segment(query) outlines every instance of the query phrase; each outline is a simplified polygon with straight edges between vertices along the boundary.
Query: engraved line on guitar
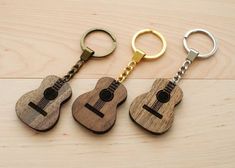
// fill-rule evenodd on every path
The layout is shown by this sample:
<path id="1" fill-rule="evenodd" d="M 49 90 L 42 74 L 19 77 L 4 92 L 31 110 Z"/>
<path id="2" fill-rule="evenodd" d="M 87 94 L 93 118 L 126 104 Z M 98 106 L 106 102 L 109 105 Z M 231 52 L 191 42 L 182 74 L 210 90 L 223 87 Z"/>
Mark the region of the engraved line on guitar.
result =
<path id="1" fill-rule="evenodd" d="M 102 118 L 104 117 L 104 114 L 100 111 L 105 104 L 106 102 L 110 102 L 113 99 L 115 90 L 117 89 L 120 84 L 118 81 L 114 80 L 108 87 L 108 88 L 101 90 L 101 92 L 99 94 L 99 98 L 93 106 L 88 103 L 85 104 L 85 107 L 89 109 L 89 110 L 93 112 L 97 115 Z"/>
<path id="2" fill-rule="evenodd" d="M 45 90 L 43 94 L 43 96 L 41 100 L 36 104 L 32 102 L 28 102 L 30 103 L 28 105 L 35 110 L 35 111 L 44 116 L 47 116 L 47 112 L 43 110 L 45 109 L 44 108 L 48 105 L 48 103 L 53 100 L 58 96 L 58 92 L 61 87 L 62 87 L 64 83 L 62 79 L 58 79 L 53 86 L 46 89 Z"/>
<path id="3" fill-rule="evenodd" d="M 167 103 L 170 99 L 170 95 L 174 88 L 175 88 L 175 84 L 173 82 L 169 81 L 165 88 L 162 90 L 158 91 L 158 93 L 156 95 L 156 99 L 152 106 L 150 107 L 145 104 L 144 103 L 143 108 L 160 119 L 162 119 L 163 115 L 158 112 L 161 107 L 164 103 Z"/>

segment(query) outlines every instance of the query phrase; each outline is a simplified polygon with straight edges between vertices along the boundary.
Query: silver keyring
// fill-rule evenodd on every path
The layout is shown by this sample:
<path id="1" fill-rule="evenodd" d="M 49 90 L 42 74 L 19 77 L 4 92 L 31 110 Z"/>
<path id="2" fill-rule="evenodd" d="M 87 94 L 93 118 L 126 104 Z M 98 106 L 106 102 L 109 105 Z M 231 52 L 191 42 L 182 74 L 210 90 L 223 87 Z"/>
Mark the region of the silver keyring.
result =
<path id="1" fill-rule="evenodd" d="M 217 50 L 217 45 L 215 37 L 209 32 L 207 30 L 203 29 L 195 29 L 188 31 L 184 36 L 183 43 L 184 47 L 188 53 L 190 50 L 189 46 L 188 48 L 187 40 L 190 35 L 196 33 L 202 33 L 206 35 L 212 40 L 213 44 L 213 48 L 210 52 L 205 54 L 201 54 L 199 53 L 198 57 L 205 58 L 207 58 L 213 55 L 214 55 Z"/>

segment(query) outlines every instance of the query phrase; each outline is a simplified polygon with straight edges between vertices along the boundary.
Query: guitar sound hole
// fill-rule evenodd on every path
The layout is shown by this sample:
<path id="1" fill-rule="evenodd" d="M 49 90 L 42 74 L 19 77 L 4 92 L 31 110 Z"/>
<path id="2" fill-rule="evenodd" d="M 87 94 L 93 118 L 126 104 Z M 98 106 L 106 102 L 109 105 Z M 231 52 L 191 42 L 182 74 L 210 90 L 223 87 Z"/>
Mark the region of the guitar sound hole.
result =
<path id="1" fill-rule="evenodd" d="M 99 95 L 101 100 L 105 101 L 103 102 L 108 102 L 112 100 L 114 96 L 112 92 L 106 89 L 103 89 L 100 93 Z"/>
<path id="2" fill-rule="evenodd" d="M 58 96 L 58 92 L 51 87 L 48 88 L 44 91 L 44 95 L 45 99 L 49 100 L 53 100 Z"/>
<path id="3" fill-rule="evenodd" d="M 165 103 L 169 101 L 170 99 L 170 94 L 163 90 L 160 90 L 157 94 L 157 100 L 162 103 Z"/>

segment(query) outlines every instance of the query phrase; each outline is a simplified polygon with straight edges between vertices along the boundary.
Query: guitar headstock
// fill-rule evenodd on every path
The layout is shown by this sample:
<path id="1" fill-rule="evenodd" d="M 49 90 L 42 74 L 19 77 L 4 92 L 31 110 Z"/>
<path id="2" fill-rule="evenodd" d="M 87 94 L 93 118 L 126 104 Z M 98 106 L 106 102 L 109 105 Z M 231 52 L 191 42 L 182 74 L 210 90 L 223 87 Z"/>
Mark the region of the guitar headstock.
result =
<path id="1" fill-rule="evenodd" d="M 129 113 L 132 120 L 139 125 L 145 129 L 153 133 L 160 134 L 165 132 L 171 127 L 174 117 L 174 111 L 173 113 L 174 108 L 181 100 L 183 96 L 183 93 L 179 86 L 176 85 L 170 81 L 166 79 L 157 79 L 152 86 L 151 90 L 147 93 L 145 93 L 135 98 L 130 107 Z"/>

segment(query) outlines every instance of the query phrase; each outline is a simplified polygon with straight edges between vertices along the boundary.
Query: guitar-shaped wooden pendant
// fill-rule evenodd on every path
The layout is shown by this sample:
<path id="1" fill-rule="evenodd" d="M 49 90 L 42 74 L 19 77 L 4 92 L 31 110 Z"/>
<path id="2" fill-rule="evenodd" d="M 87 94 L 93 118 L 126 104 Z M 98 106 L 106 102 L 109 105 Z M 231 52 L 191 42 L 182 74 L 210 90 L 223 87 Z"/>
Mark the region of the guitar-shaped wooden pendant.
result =
<path id="1" fill-rule="evenodd" d="M 135 98 L 130 107 L 130 111 L 129 112 L 131 119 L 144 128 L 149 131 L 155 133 L 159 134 L 163 133 L 168 130 L 171 126 L 174 118 L 174 108 L 181 100 L 183 96 L 183 93 L 179 86 L 176 85 L 172 82 L 166 79 L 157 79 L 154 83 L 151 90 L 147 93 L 141 95 Z"/>
<path id="2" fill-rule="evenodd" d="M 132 59 L 122 73 L 116 80 L 112 78 L 108 77 L 101 78 L 97 83 L 95 88 L 91 91 L 84 94 L 78 97 L 73 104 L 72 109 L 72 113 L 75 120 L 89 130 L 95 133 L 104 133 L 110 130 L 113 126 L 116 120 L 117 112 L 117 107 L 126 100 L 127 95 L 127 91 L 125 87 L 122 83 L 127 77 L 137 64 L 143 58 L 156 58 L 161 56 L 164 52 L 166 48 L 166 43 L 164 37 L 159 33 L 153 30 L 149 29 L 145 29 L 138 32 L 134 35 L 132 43 L 132 47 L 134 52 Z M 161 39 L 163 43 L 163 48 L 159 54 L 152 56 L 146 55 L 143 51 L 136 49 L 135 45 L 135 41 L 137 37 L 144 33 L 152 33 Z"/>
<path id="3" fill-rule="evenodd" d="M 77 98 L 73 104 L 72 109 L 72 113 L 75 120 L 88 129 L 94 132 L 95 133 L 104 133 L 111 129 L 114 124 L 116 120 L 117 112 L 117 107 L 125 101 L 127 96 L 127 91 L 124 85 L 120 83 L 114 79 L 110 77 L 104 77 L 100 79 L 99 79 L 95 87 L 92 91 L 83 94 Z"/>
<path id="4" fill-rule="evenodd" d="M 38 89 L 32 91 L 25 94 L 17 101 L 15 109 L 17 115 L 21 121 L 27 125 L 35 130 L 40 131 L 46 131 L 52 128 L 57 122 L 59 118 L 60 114 L 60 108 L 63 103 L 71 97 L 72 93 L 72 89 L 68 83 L 72 78 L 79 70 L 82 66 L 85 63 L 92 57 L 97 57 L 99 58 L 110 55 L 116 48 L 116 39 L 114 35 L 110 32 L 104 29 L 99 29 L 95 28 L 89 30 L 82 36 L 80 45 L 83 51 L 80 57 L 80 59 L 62 79 L 56 76 L 49 76 L 44 79 Z M 84 42 L 86 37 L 91 33 L 96 31 L 100 31 L 105 33 L 109 35 L 113 42 L 112 48 L 104 55 L 96 55 L 94 51 L 90 48 L 86 47 Z"/>
<path id="5" fill-rule="evenodd" d="M 167 131 L 172 125 L 174 118 L 174 108 L 181 100 L 183 96 L 183 92 L 177 84 L 181 78 L 188 68 L 188 67 L 193 61 L 197 57 L 207 57 L 211 56 L 215 53 L 217 48 L 215 40 L 212 34 L 205 30 L 201 29 L 195 29 L 186 33 L 184 37 L 184 48 L 188 51 L 188 55 L 185 61 L 171 81 L 166 79 L 157 79 L 154 83 L 151 90 L 147 93 L 141 95 L 134 99 L 130 107 L 129 113 L 132 120 L 140 126 L 149 131 L 156 134 L 161 134 Z M 189 35 L 196 32 L 203 33 L 207 35 L 212 39 L 214 46 L 212 51 L 208 54 L 203 54 L 205 55 L 199 54 L 196 50 L 188 48 L 186 40 Z"/>
<path id="6" fill-rule="evenodd" d="M 72 93 L 72 92 L 71 88 L 69 84 L 64 82 L 60 77 L 54 76 L 50 75 L 52 76 L 47 76 L 42 82 L 39 88 L 35 90 L 29 92 L 25 94 L 17 101 L 16 106 L 16 113 L 20 120 L 30 127 L 38 131 L 44 131 L 48 130 L 54 126 L 58 120 L 59 118 L 61 104 L 63 103 L 71 97 Z"/>

